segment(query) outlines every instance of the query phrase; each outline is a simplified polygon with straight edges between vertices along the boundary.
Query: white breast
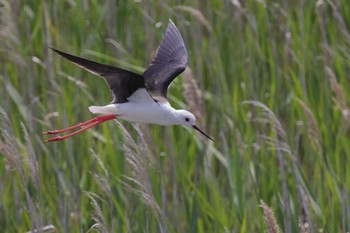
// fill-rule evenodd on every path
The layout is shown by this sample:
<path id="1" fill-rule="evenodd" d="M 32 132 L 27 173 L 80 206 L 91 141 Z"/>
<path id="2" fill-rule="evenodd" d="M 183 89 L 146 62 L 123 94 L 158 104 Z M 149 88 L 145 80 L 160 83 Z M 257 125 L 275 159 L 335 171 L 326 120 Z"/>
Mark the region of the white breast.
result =
<path id="1" fill-rule="evenodd" d="M 138 89 L 133 95 L 128 98 L 129 102 L 122 103 L 118 104 L 111 104 L 104 106 L 92 106 L 88 108 L 92 113 L 109 114 L 116 114 L 117 118 L 125 120 L 131 122 L 152 124 L 167 125 L 172 125 L 177 124 L 176 115 L 176 110 L 170 106 L 168 102 L 164 103 L 156 102 L 154 100 L 145 89 Z"/>

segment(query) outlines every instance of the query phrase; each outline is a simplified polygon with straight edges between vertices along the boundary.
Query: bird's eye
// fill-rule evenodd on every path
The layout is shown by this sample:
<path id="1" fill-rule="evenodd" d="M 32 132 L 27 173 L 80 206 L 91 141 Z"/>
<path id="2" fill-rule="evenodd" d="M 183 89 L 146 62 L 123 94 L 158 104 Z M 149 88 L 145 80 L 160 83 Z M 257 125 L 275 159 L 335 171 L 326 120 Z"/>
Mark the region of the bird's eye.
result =
<path id="1" fill-rule="evenodd" d="M 188 122 L 189 120 L 190 119 L 186 117 L 185 120 L 186 121 Z"/>

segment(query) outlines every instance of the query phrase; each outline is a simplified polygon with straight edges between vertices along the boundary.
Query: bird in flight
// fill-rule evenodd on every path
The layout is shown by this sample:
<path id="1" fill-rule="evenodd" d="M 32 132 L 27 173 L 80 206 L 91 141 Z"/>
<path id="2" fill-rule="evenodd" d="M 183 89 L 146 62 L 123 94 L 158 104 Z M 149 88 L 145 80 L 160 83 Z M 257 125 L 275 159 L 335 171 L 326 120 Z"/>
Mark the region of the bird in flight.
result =
<path id="1" fill-rule="evenodd" d="M 75 64 L 92 73 L 103 78 L 106 82 L 110 89 L 113 99 L 110 104 L 103 106 L 89 106 L 90 113 L 101 115 L 90 120 L 64 129 L 48 131 L 41 134 L 45 135 L 47 134 L 54 135 L 81 128 L 73 132 L 62 136 L 53 137 L 43 142 L 51 142 L 60 141 L 68 138 L 106 121 L 117 119 L 122 119 L 130 122 L 162 125 L 166 126 L 173 125 L 180 125 L 192 127 L 208 138 L 213 141 L 213 139 L 196 126 L 196 118 L 191 112 L 184 110 L 177 110 L 172 107 L 168 101 L 167 96 L 167 90 L 169 85 L 178 75 L 184 71 L 187 66 L 188 60 L 188 54 L 183 40 L 175 24 L 169 18 L 169 22 L 165 34 L 153 60 L 148 68 L 141 75 L 119 68 L 102 64 L 75 56 L 63 52 L 53 48 L 52 50 Z"/>

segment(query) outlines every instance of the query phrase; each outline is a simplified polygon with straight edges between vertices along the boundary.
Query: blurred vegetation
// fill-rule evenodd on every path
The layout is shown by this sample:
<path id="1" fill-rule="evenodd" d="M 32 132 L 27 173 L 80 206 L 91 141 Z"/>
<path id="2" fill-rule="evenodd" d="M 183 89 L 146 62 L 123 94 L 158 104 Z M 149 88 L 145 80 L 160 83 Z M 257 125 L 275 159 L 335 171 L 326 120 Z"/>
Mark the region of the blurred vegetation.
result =
<path id="1" fill-rule="evenodd" d="M 170 0 L 166 1 L 64 0 L 41 1 L 27 0 L 0 0 L 0 109 L 0 232 L 83 232 L 350 232 L 350 148 L 349 144 L 350 130 L 350 2 L 346 0 L 292 1 L 236 0 L 190 1 Z M 134 125 L 120 121 L 109 122 L 62 142 L 44 144 L 41 132 L 70 126 L 94 117 L 87 109 L 89 105 L 104 105 L 112 99 L 103 80 L 90 74 L 53 53 L 48 47 L 53 47 L 88 59 L 128 69 L 140 73 L 148 66 L 161 40 L 169 18 L 178 26 L 189 52 L 189 66 L 191 70 L 175 80 L 170 89 L 170 101 L 177 108 L 186 108 L 195 112 L 203 129 L 215 139 L 215 143 L 209 142 L 199 134 L 179 126 L 170 127 Z"/>

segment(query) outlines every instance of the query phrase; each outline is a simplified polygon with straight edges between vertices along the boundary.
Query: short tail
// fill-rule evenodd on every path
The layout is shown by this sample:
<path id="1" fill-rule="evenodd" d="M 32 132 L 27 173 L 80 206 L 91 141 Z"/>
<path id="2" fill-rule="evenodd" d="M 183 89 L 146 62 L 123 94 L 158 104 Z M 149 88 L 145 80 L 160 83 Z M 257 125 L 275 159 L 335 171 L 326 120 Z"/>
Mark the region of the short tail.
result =
<path id="1" fill-rule="evenodd" d="M 112 114 L 116 114 L 116 107 L 113 105 L 108 105 L 106 106 L 91 106 L 89 107 L 89 111 L 94 114 L 106 114 L 104 115 Z"/>

